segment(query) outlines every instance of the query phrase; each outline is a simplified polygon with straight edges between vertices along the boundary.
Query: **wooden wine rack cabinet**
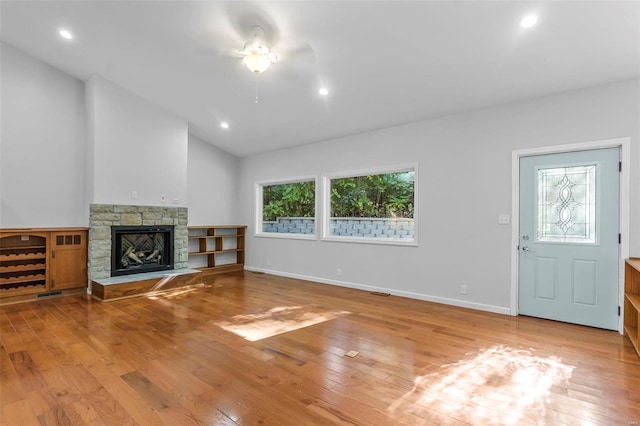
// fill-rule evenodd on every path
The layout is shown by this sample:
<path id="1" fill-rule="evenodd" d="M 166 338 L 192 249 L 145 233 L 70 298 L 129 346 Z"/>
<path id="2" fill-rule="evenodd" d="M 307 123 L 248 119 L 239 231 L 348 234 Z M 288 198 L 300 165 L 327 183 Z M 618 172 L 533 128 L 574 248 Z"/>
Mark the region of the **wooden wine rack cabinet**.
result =
<path id="1" fill-rule="evenodd" d="M 7 304 L 37 299 L 49 295 L 63 295 L 85 291 L 88 282 L 87 271 L 87 240 L 88 232 L 86 228 L 35 228 L 31 229 L 0 229 L 0 304 Z"/>

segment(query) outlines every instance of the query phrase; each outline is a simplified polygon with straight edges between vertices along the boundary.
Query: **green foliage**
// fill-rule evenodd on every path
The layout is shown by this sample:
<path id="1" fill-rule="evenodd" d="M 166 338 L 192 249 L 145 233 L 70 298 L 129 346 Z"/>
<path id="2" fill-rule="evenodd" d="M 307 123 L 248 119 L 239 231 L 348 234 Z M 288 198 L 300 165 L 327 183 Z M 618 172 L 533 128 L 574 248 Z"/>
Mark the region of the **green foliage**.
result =
<path id="1" fill-rule="evenodd" d="M 331 184 L 331 217 L 386 217 L 413 218 L 414 212 L 414 171 L 401 172 L 332 179 Z M 310 181 L 263 186 L 263 221 L 273 221 L 280 217 L 315 217 L 315 181 Z"/>
<path id="2" fill-rule="evenodd" d="M 306 182 L 300 182 L 263 186 L 263 221 L 273 221 L 280 217 L 315 217 L 315 181 L 308 181 Z"/>
<path id="3" fill-rule="evenodd" d="M 388 217 L 413 218 L 414 210 L 414 171 L 331 179 L 331 217 Z"/>

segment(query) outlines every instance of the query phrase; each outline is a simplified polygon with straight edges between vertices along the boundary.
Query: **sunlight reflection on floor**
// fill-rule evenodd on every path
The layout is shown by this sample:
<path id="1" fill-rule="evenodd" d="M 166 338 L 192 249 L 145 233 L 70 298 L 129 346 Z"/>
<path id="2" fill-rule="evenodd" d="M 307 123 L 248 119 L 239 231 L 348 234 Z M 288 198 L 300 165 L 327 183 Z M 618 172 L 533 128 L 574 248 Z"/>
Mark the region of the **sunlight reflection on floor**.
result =
<path id="1" fill-rule="evenodd" d="M 553 356 L 544 358 L 533 355 L 531 351 L 514 349 L 503 346 L 496 346 L 481 351 L 475 356 L 441 367 L 438 371 L 422 376 L 416 376 L 414 389 L 395 402 L 389 409 L 390 413 L 401 417 L 403 412 L 410 412 L 423 418 L 442 421 L 455 419 L 476 424 L 486 423 L 501 424 L 521 424 L 534 419 L 545 418 L 545 404 L 549 397 L 552 386 L 557 385 L 570 378 L 574 368 L 562 363 L 560 358 Z"/>
<path id="2" fill-rule="evenodd" d="M 299 329 L 334 319 L 351 313 L 347 311 L 338 311 L 324 310 L 316 306 L 310 306 L 300 306 L 278 307 L 273 308 L 263 313 L 242 315 L 233 316 L 230 321 L 225 321 L 217 323 L 221 328 L 240 336 L 250 341 L 255 341 L 283 333 Z"/>
<path id="3" fill-rule="evenodd" d="M 205 286 L 201 282 L 200 284 L 196 284 L 177 288 L 168 290 L 156 290 L 159 286 L 154 287 L 153 292 L 146 295 L 146 297 L 152 300 L 171 299 L 180 297 L 195 291 Z"/>

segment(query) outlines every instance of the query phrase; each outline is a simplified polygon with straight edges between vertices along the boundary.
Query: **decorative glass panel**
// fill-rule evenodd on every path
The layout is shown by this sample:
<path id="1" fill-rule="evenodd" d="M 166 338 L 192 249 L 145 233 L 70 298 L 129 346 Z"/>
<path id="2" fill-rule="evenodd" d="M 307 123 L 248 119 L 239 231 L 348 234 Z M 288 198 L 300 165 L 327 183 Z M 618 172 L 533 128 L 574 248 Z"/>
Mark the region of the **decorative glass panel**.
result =
<path id="1" fill-rule="evenodd" d="M 596 164 L 589 165 L 542 169 L 538 169 L 537 241 L 555 242 L 596 243 L 595 202 L 595 184 Z"/>

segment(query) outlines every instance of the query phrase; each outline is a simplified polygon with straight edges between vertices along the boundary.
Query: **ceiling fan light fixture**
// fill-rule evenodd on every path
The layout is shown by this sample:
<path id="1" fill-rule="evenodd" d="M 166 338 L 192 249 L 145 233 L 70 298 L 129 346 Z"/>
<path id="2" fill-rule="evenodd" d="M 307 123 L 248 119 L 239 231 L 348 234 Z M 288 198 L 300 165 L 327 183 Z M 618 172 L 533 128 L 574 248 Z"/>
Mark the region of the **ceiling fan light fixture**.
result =
<path id="1" fill-rule="evenodd" d="M 73 39 L 73 35 L 72 34 L 69 30 L 65 29 L 60 29 L 59 31 L 59 35 L 63 38 L 67 40 L 71 40 Z"/>
<path id="2" fill-rule="evenodd" d="M 538 17 L 535 15 L 528 15 L 521 20 L 520 25 L 523 28 L 530 28 L 536 25 L 538 21 Z"/>
<path id="3" fill-rule="evenodd" d="M 243 62 L 247 68 L 251 71 L 255 73 L 261 73 L 268 69 L 272 62 L 266 54 L 262 54 L 254 52 L 251 52 L 243 58 Z"/>

